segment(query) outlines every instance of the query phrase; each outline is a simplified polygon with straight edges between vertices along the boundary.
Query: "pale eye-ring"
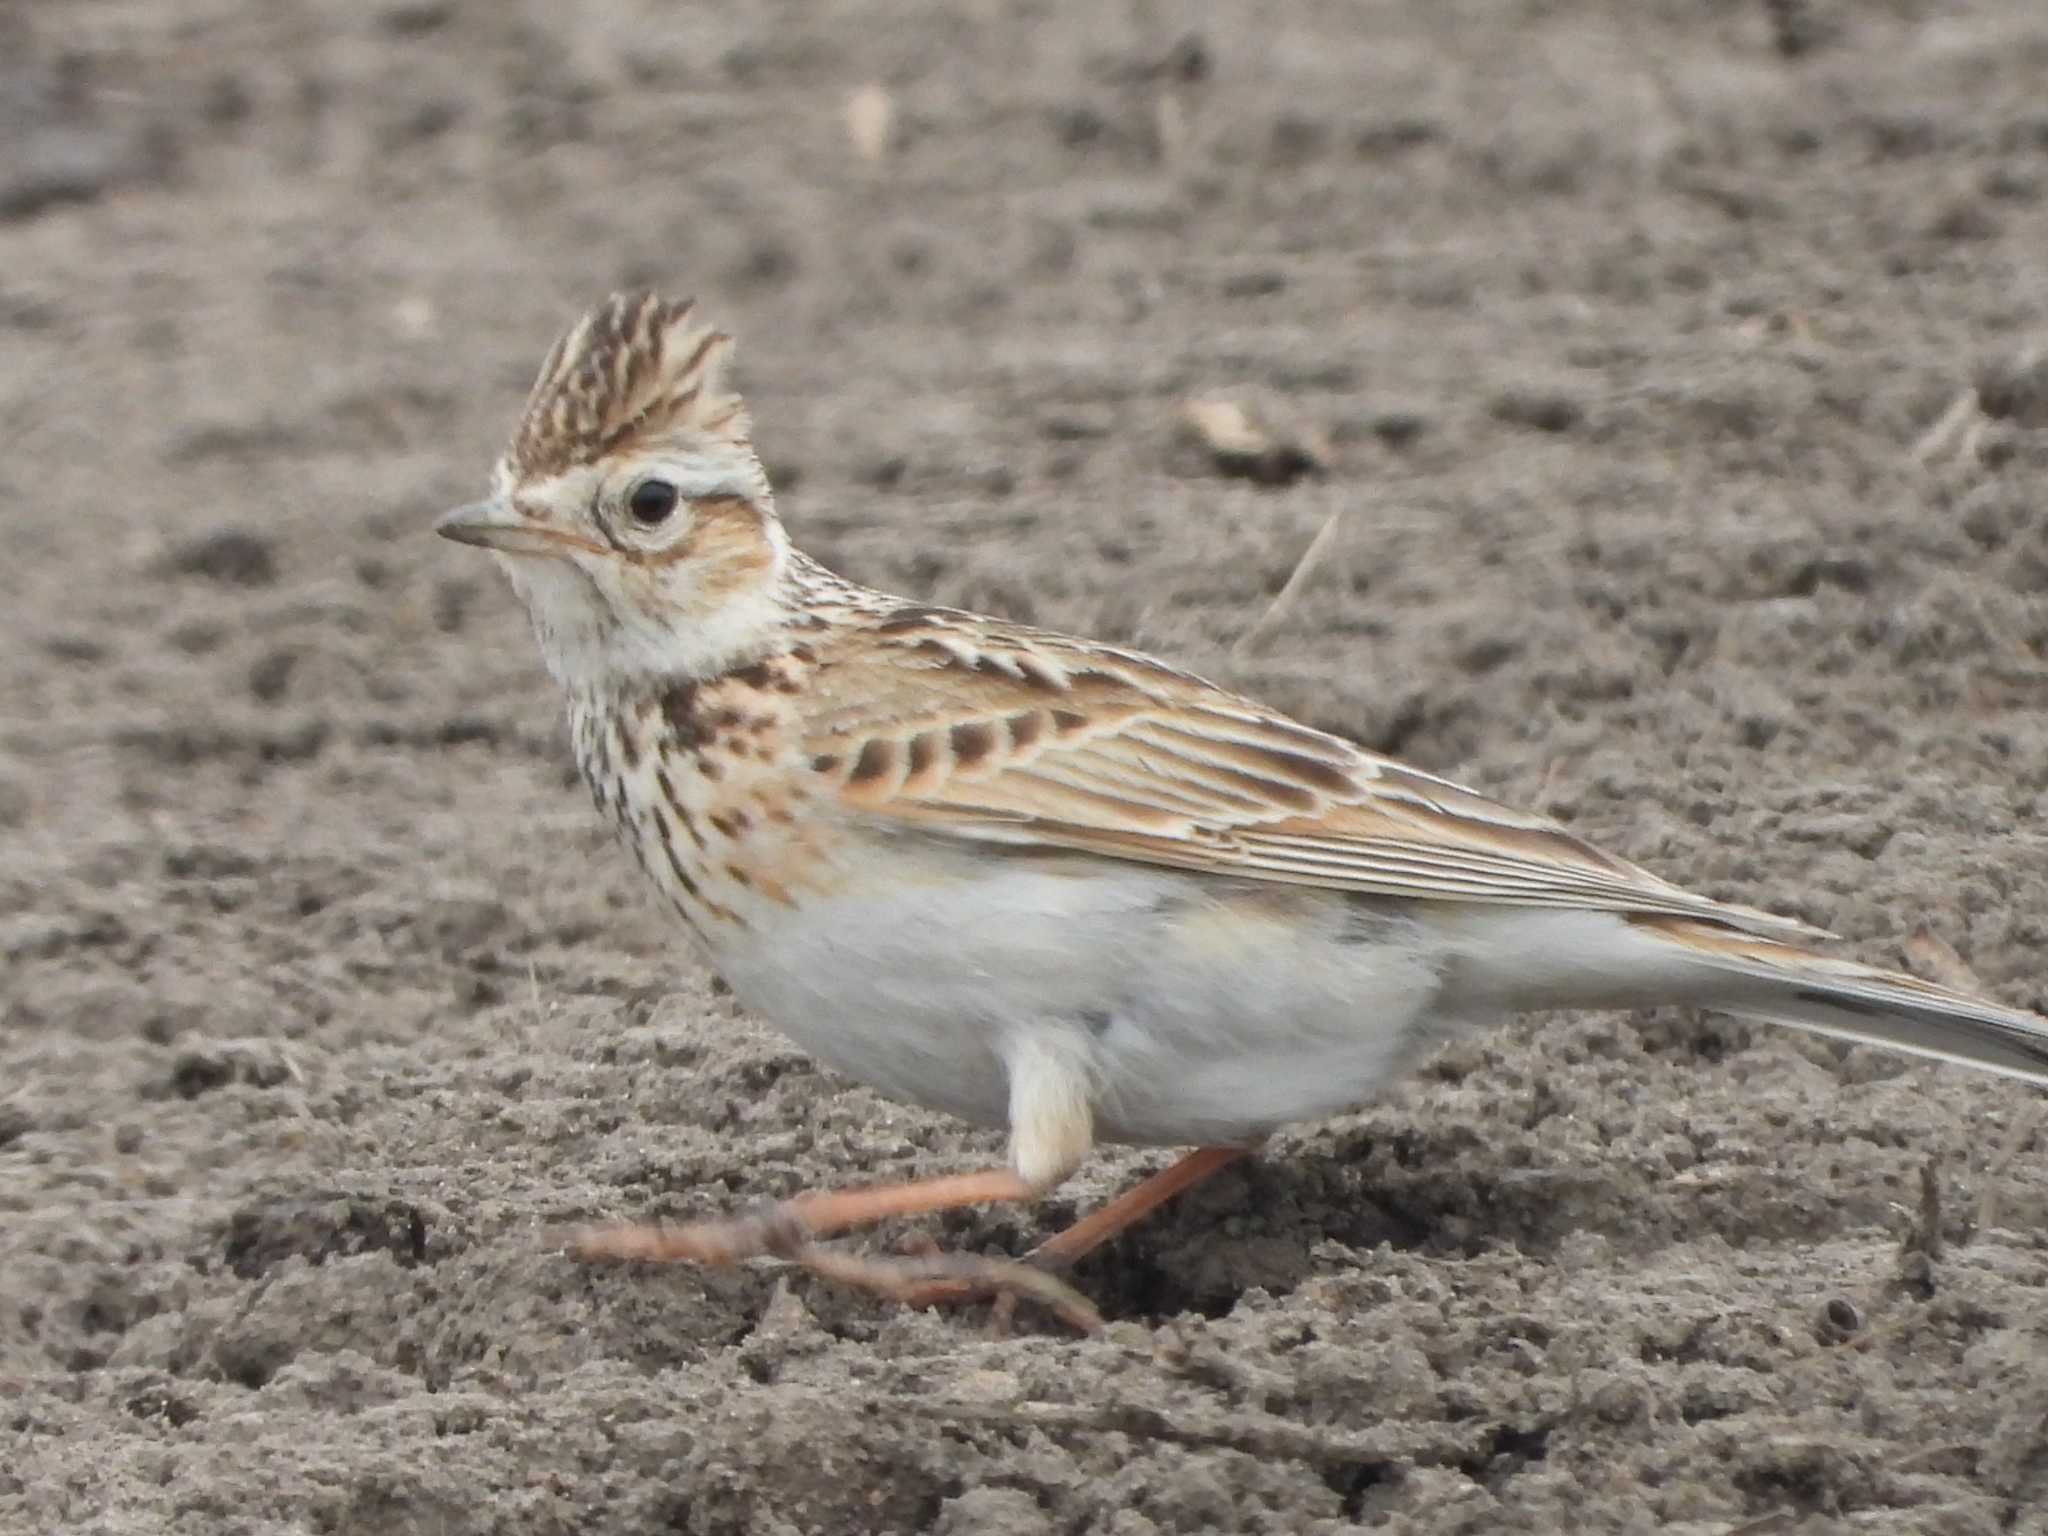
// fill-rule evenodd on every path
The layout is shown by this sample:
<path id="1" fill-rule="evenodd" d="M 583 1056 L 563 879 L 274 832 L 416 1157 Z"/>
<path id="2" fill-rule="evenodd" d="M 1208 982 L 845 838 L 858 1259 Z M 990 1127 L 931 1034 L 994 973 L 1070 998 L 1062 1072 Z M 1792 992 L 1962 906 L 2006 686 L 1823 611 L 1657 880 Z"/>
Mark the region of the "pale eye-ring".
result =
<path id="1" fill-rule="evenodd" d="M 651 478 L 642 481 L 633 488 L 627 500 L 627 511 L 634 521 L 643 528 L 656 528 L 672 515 L 679 501 L 679 493 L 673 483 L 657 478 Z"/>

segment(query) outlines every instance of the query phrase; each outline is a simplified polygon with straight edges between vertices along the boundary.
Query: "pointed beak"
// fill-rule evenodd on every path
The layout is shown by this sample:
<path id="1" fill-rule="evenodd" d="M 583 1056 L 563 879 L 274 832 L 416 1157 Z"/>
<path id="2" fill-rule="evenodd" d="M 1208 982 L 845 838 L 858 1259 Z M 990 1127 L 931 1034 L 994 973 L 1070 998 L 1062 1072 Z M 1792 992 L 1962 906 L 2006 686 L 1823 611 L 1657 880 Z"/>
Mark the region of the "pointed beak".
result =
<path id="1" fill-rule="evenodd" d="M 523 515 L 506 502 L 494 499 L 454 508 L 435 523 L 435 532 L 453 541 L 512 555 L 564 555 L 582 542 Z"/>

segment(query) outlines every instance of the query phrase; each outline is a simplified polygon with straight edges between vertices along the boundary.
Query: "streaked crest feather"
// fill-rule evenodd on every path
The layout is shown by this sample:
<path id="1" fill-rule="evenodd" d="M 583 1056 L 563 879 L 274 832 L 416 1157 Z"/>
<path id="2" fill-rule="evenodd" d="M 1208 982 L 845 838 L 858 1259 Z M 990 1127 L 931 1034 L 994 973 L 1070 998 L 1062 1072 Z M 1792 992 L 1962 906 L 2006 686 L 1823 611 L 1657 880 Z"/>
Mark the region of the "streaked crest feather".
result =
<path id="1" fill-rule="evenodd" d="M 678 430 L 693 431 L 740 445 L 747 443 L 749 426 L 742 400 L 725 387 L 724 373 L 732 348 L 731 337 L 696 323 L 694 300 L 673 301 L 644 292 L 615 295 L 580 319 L 551 349 L 539 372 L 506 455 L 505 467 L 515 479 L 546 477 L 603 458 L 640 439 Z"/>

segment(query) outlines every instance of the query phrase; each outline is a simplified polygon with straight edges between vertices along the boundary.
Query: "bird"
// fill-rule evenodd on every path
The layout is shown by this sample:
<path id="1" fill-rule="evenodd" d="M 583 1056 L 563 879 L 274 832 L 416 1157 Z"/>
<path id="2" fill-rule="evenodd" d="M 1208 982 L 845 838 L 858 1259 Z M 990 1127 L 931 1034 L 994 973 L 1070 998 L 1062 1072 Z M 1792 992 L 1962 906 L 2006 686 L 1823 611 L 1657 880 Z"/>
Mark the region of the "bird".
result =
<path id="1" fill-rule="evenodd" d="M 974 1296 L 1040 1302 L 1076 1328 L 1101 1327 L 1101 1314 L 1064 1276 L 1076 1259 L 1289 1126 L 1369 1103 L 1446 1042 L 1524 1011 L 1689 1005 L 2048 1084 L 2048 1020 L 2028 1011 L 1823 951 L 1830 934 L 1798 920 L 1696 894 L 1591 844 L 1561 824 L 1366 749 L 1136 650 L 877 591 L 835 574 L 791 544 L 730 375 L 733 343 L 686 300 L 618 293 L 577 320 L 548 352 L 484 499 L 441 517 L 440 535 L 491 552 L 529 614 L 544 665 L 564 694 L 575 757 L 595 803 L 737 1001 L 825 1064 L 892 1097 L 1009 1133 L 1002 1165 L 892 1184 L 806 1191 L 764 1208 L 682 1224 L 621 1223 L 584 1230 L 570 1244 L 581 1257 L 726 1264 L 771 1257 L 914 1306 Z M 828 1241 L 889 1218 L 1047 1196 L 1102 1143 L 1190 1148 L 1179 1160 L 1019 1258 L 942 1253 L 863 1255 Z"/>

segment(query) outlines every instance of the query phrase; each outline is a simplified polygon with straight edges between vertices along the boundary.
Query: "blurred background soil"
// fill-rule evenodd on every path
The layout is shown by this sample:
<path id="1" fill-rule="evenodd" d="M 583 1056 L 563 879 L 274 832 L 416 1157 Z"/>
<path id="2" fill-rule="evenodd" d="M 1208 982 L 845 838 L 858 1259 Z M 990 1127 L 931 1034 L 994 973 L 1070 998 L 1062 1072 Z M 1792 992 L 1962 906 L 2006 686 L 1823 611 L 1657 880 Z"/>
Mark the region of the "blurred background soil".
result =
<path id="1" fill-rule="evenodd" d="M 2032 0 L 1520 0 L 1019 4 L 73 0 L 0 9 L 0 1527 L 8 1532 L 1049 1532 L 2048 1531 L 2048 1148 L 2039 1095 L 2008 1083 L 1706 1018 L 1528 1020 L 1451 1050 L 1385 1101 L 1290 1135 L 1085 1267 L 1112 1332 L 1078 1341 L 1031 1314 L 999 1339 L 982 1311 L 920 1316 L 774 1271 L 581 1269 L 552 1245 L 579 1220 L 710 1213 L 815 1183 L 975 1167 L 1001 1145 L 837 1079 L 734 1011 L 588 811 L 523 617 L 483 563 L 427 534 L 438 509 L 476 495 L 544 349 L 577 310 L 626 283 L 694 293 L 741 339 L 741 371 L 788 522 L 813 553 L 873 584 L 1152 648 L 1325 726 L 1560 817 L 1669 876 L 1830 925 L 1876 960 L 1962 958 L 1998 996 L 2041 1009 L 2048 921 L 2048 11 Z M 1328 471 L 1233 479 L 1179 428 L 1188 399 L 1243 402 Z M 930 1223 L 942 1242 L 1015 1252 L 1164 1159 L 1112 1151 L 1041 1209 Z"/>

